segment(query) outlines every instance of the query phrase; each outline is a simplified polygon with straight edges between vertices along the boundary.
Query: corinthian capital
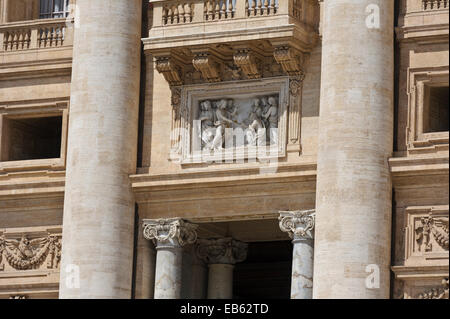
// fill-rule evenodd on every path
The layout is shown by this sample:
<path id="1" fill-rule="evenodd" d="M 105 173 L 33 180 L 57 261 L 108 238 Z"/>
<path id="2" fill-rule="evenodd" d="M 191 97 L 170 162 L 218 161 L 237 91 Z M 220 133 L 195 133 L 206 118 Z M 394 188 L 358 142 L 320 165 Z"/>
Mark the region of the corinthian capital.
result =
<path id="1" fill-rule="evenodd" d="M 311 239 L 314 237 L 315 217 L 315 210 L 304 210 L 302 211 L 280 211 L 279 222 L 279 227 L 283 232 L 287 232 L 292 239 Z"/>
<path id="2" fill-rule="evenodd" d="M 195 242 L 197 238 L 196 228 L 199 226 L 191 223 L 190 223 L 178 218 L 174 218 L 170 219 L 143 220 L 143 232 L 146 239 L 155 241 L 155 245 L 164 245 L 183 246 L 187 244 L 191 244 Z"/>
<path id="3" fill-rule="evenodd" d="M 246 259 L 247 255 L 248 244 L 242 242 L 231 238 L 221 238 L 219 239 L 199 239 L 197 247 L 197 254 L 205 263 L 212 264 L 233 264 L 244 261 Z"/>

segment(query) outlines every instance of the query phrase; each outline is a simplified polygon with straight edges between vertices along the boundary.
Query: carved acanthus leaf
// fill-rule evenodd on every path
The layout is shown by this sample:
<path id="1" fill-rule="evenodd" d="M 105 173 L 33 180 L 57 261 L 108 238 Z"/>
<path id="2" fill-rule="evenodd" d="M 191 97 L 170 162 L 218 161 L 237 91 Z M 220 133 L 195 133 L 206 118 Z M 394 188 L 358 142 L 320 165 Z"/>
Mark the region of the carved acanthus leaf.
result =
<path id="1" fill-rule="evenodd" d="M 240 67 L 244 74 L 250 79 L 256 79 L 261 78 L 261 74 L 257 64 L 254 56 L 250 49 L 239 49 L 234 55 L 234 61 L 237 66 Z"/>
<path id="2" fill-rule="evenodd" d="M 168 219 L 144 220 L 143 226 L 144 228 L 143 232 L 146 239 L 154 241 L 157 245 L 161 244 L 165 245 L 166 244 L 176 246 L 182 246 L 194 243 L 197 238 L 197 234 L 196 229 L 198 225 L 190 223 L 178 218 Z"/>
<path id="3" fill-rule="evenodd" d="M 313 239 L 314 235 L 315 219 L 315 210 L 304 210 L 302 211 L 280 211 L 279 222 L 279 227 L 283 232 L 287 232 L 292 239 Z"/>
<path id="4" fill-rule="evenodd" d="M 199 239 L 197 247 L 197 254 L 205 263 L 212 264 L 233 264 L 244 261 L 246 259 L 248 246 L 247 244 L 240 241 L 229 238 L 221 238 L 219 239 Z"/>
<path id="5" fill-rule="evenodd" d="M 208 81 L 212 83 L 221 81 L 219 69 L 217 64 L 209 53 L 197 53 L 193 59 L 193 64 L 196 69 L 201 72 L 203 78 Z"/>

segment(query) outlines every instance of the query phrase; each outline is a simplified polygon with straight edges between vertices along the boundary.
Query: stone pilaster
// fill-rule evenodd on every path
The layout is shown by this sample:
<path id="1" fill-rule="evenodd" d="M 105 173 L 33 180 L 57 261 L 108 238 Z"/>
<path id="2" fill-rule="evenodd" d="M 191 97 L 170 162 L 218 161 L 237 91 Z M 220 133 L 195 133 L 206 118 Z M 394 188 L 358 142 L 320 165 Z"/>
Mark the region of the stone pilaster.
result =
<path id="1" fill-rule="evenodd" d="M 302 211 L 298 211 L 280 212 L 279 221 L 279 225 L 281 230 L 288 233 L 292 240 L 293 246 L 292 270 L 291 285 L 291 299 L 312 299 L 313 277 L 313 267 L 314 263 L 313 259 L 314 249 L 313 236 L 314 238 L 315 216 L 315 210 L 306 210 Z"/>
<path id="2" fill-rule="evenodd" d="M 130 298 L 132 282 L 134 222 L 135 199 L 130 186 L 129 175 L 136 172 L 140 69 L 142 0 L 115 0 L 103 1 L 77 0 L 77 13 L 75 19 L 70 105 L 63 224 L 63 245 L 59 294 L 60 298 Z"/>
<path id="3" fill-rule="evenodd" d="M 182 246 L 193 243 L 197 240 L 196 227 L 198 226 L 177 218 L 172 219 L 144 220 L 143 226 L 144 237 L 149 240 L 153 240 L 157 250 L 156 261 L 155 286 L 154 295 L 154 299 L 180 299 L 181 295 L 182 254 Z"/>
<path id="4" fill-rule="evenodd" d="M 388 161 L 393 149 L 394 49 L 394 1 L 376 0 L 325 0 L 323 4 L 322 65 L 317 168 L 315 253 L 314 260 L 314 298 L 389 298 L 391 239 L 391 197 L 392 191 Z M 366 283 L 369 276 L 374 276 L 374 285 Z"/>
<path id="5" fill-rule="evenodd" d="M 198 239 L 197 254 L 204 262 L 208 264 L 209 269 L 208 280 L 208 291 L 207 295 L 208 299 L 231 299 L 233 296 L 233 276 L 234 264 L 244 261 L 247 255 L 248 245 L 232 238 L 221 238 L 217 239 Z"/>

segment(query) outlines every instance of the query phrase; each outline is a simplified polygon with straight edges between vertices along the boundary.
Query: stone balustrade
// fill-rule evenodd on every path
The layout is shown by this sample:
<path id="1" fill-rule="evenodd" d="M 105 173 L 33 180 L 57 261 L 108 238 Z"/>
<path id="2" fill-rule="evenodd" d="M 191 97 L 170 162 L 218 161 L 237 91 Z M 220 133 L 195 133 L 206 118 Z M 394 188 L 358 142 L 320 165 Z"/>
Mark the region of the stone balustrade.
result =
<path id="1" fill-rule="evenodd" d="M 51 48 L 61 47 L 72 44 L 71 30 L 66 26 L 67 19 L 49 19 L 10 23 L 0 26 L 0 51 L 14 51 L 34 49 Z"/>
<path id="2" fill-rule="evenodd" d="M 448 9 L 449 0 L 422 0 L 422 6 L 425 11 L 431 10 Z"/>
<path id="3" fill-rule="evenodd" d="M 297 20 L 308 25 L 314 25 L 318 13 L 316 13 L 317 1 L 313 0 L 208 0 L 171 0 L 167 1 L 161 0 L 154 0 L 150 1 L 154 8 L 154 12 L 153 27 L 164 26 L 169 26 L 197 22 L 210 22 L 240 18 L 245 18 L 262 17 L 288 14 L 288 15 Z M 315 13 L 311 16 L 311 12 Z"/>

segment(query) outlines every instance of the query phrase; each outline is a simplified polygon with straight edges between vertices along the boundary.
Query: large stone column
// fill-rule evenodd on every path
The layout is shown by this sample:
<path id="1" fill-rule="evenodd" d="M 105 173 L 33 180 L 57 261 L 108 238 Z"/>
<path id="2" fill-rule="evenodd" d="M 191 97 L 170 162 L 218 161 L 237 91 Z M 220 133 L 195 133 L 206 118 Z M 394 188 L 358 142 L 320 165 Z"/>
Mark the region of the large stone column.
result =
<path id="1" fill-rule="evenodd" d="M 232 238 L 221 238 L 217 239 L 198 239 L 197 255 L 207 263 L 209 268 L 208 277 L 208 286 L 207 299 L 232 299 L 233 295 L 233 274 L 234 266 L 236 263 L 244 261 L 247 256 L 248 245 Z"/>
<path id="2" fill-rule="evenodd" d="M 154 299 L 180 299 L 181 295 L 182 255 L 183 254 L 182 247 L 187 244 L 191 244 L 195 242 L 197 238 L 196 229 L 197 225 L 186 222 L 181 219 L 176 218 L 172 219 L 144 220 L 144 236 L 146 239 L 153 240 L 157 249 L 156 262 L 155 287 Z"/>
<path id="3" fill-rule="evenodd" d="M 74 38 L 69 130 L 63 225 L 63 247 L 59 298 L 131 298 L 133 246 L 134 200 L 128 176 L 135 173 L 136 164 L 139 91 L 140 80 L 141 22 L 142 0 L 107 0 L 101 1 L 77 0 L 77 9 Z M 76 281 L 79 272 L 79 289 Z"/>
<path id="4" fill-rule="evenodd" d="M 304 211 L 280 212 L 279 225 L 281 230 L 288 233 L 293 242 L 292 272 L 291 283 L 291 299 L 312 299 L 313 279 L 313 265 L 314 243 L 313 243 L 315 220 L 315 210 L 306 210 Z"/>
<path id="5" fill-rule="evenodd" d="M 313 293 L 315 298 L 389 298 L 389 280 L 391 225 L 391 185 L 388 162 L 393 150 L 393 135 L 394 9 L 394 1 L 378 0 L 324 0 L 323 22 L 321 92 L 317 178 L 314 283 Z"/>

